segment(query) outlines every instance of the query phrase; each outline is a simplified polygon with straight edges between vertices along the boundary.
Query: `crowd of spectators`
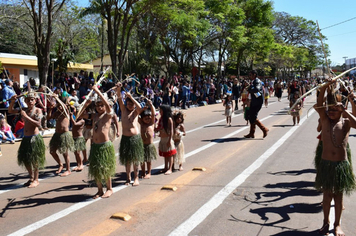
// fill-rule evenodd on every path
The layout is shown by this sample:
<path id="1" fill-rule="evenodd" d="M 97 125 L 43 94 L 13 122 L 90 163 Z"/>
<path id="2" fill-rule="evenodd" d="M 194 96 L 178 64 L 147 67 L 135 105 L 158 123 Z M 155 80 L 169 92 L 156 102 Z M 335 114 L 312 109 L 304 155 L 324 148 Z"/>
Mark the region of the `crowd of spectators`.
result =
<path id="1" fill-rule="evenodd" d="M 140 102 L 144 104 L 146 99 L 150 99 L 157 109 L 163 104 L 167 104 L 177 109 L 187 109 L 191 107 L 220 103 L 227 93 L 231 94 L 235 104 L 234 111 L 239 109 L 238 104 L 244 89 L 248 85 L 243 77 L 238 78 L 233 76 L 227 77 L 220 77 L 215 75 L 190 77 L 181 73 L 177 73 L 169 78 L 164 76 L 152 75 L 141 76 L 133 75 L 125 78 L 121 81 L 123 85 L 123 92 L 130 92 Z M 83 102 L 95 83 L 102 74 L 102 73 L 95 77 L 93 72 L 81 71 L 72 75 L 68 75 L 64 73 L 56 75 L 47 79 L 47 87 L 49 88 L 60 97 L 64 98 L 73 108 L 77 108 Z M 18 82 L 14 82 L 9 79 L 8 73 L 2 73 L 0 83 L 0 109 L 3 114 L 7 116 L 6 120 L 17 137 L 21 137 L 21 117 L 18 115 L 14 116 L 7 113 L 10 98 L 14 95 L 20 95 L 30 89 L 40 92 L 48 93 L 45 86 L 39 85 L 34 78 L 29 78 L 29 81 L 21 86 Z M 107 73 L 104 79 L 99 86 L 101 91 L 107 94 L 108 98 L 113 100 L 113 109 L 120 119 L 120 112 L 114 89 L 112 89 L 118 81 L 115 75 Z M 36 104 L 42 111 L 45 115 L 49 108 L 55 107 L 56 100 L 39 92 Z M 271 93 L 276 90 L 281 94 L 286 85 L 283 81 L 261 78 L 264 82 L 265 90 Z M 44 120 L 42 126 L 43 129 L 51 128 L 55 126 L 55 120 Z M 25 109 L 26 105 L 21 98 L 15 105 Z"/>

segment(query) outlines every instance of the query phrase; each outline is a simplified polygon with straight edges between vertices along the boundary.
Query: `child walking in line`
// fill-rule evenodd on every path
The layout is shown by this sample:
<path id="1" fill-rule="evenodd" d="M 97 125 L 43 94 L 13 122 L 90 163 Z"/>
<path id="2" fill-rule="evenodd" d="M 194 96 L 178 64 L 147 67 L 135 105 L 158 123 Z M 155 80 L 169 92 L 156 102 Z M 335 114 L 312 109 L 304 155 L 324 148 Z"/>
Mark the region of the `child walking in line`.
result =
<path id="1" fill-rule="evenodd" d="M 86 163 L 87 161 L 86 145 L 86 141 L 84 137 L 83 136 L 83 131 L 85 123 L 84 119 L 80 118 L 75 121 L 73 117 L 73 113 L 71 113 L 70 118 L 71 118 L 72 126 L 72 134 L 74 142 L 74 153 L 76 158 L 77 164 L 77 166 L 72 170 L 74 171 L 78 171 L 78 172 L 83 170 L 83 163 Z M 83 160 L 82 160 L 80 152 L 84 153 L 83 154 Z"/>
<path id="2" fill-rule="evenodd" d="M 164 157 L 165 161 L 164 165 L 164 169 L 162 171 L 165 175 L 169 175 L 172 173 L 173 161 L 173 157 L 176 153 L 177 152 L 175 148 L 173 140 L 172 141 L 174 131 L 173 127 L 172 112 L 171 107 L 168 105 L 161 105 L 160 108 L 160 115 L 161 115 L 156 132 L 160 131 L 159 132 L 159 137 L 161 138 L 159 144 L 159 155 Z"/>
<path id="3" fill-rule="evenodd" d="M 93 121 L 93 131 L 92 142 L 89 157 L 89 176 L 94 179 L 96 183 L 98 188 L 98 192 L 92 197 L 95 199 L 100 197 L 103 198 L 109 198 L 113 194 L 111 177 L 115 175 L 116 164 L 116 160 L 115 151 L 112 143 L 109 138 L 109 131 L 112 118 L 114 113 L 107 101 L 95 84 L 92 88 L 93 90 L 98 96 L 95 102 L 95 106 L 97 113 L 92 115 Z M 107 190 L 104 194 L 103 187 L 103 180 L 105 180 Z M 85 104 L 85 106 L 89 105 L 92 102 L 90 101 Z M 87 116 L 82 118 L 88 118 Z"/>
<path id="4" fill-rule="evenodd" d="M 56 125 L 55 132 L 50 141 L 49 145 L 50 153 L 58 164 L 59 166 L 58 170 L 56 171 L 57 175 L 61 173 L 63 169 L 63 165 L 57 153 L 56 154 L 57 150 L 60 154 L 62 154 L 65 160 L 66 167 L 66 171 L 59 176 L 63 177 L 67 176 L 71 174 L 70 165 L 70 161 L 68 151 L 74 151 L 74 141 L 70 132 L 69 131 L 69 120 L 64 111 L 64 109 L 68 109 L 66 107 L 62 107 L 59 102 L 57 105 L 57 111 L 53 113 L 51 108 L 48 113 L 49 119 L 56 119 Z"/>
<path id="5" fill-rule="evenodd" d="M 264 104 L 267 109 L 268 106 L 268 101 L 270 92 L 269 87 L 267 84 L 268 83 L 266 83 L 263 89 L 264 97 Z"/>
<path id="6" fill-rule="evenodd" d="M 230 126 L 231 126 L 232 107 L 233 103 L 232 105 L 232 98 L 231 93 L 227 93 L 226 97 L 223 101 L 223 106 L 225 106 L 225 112 L 226 120 L 227 124 L 225 125 Z"/>
<path id="7" fill-rule="evenodd" d="M 183 171 L 183 166 L 182 166 L 185 161 L 184 152 L 184 145 L 182 139 L 186 134 L 184 124 L 184 114 L 180 111 L 178 111 L 173 114 L 174 128 L 174 133 L 173 138 L 175 147 L 177 152 L 174 157 L 174 162 L 176 166 L 179 166 L 179 171 Z"/>
<path id="8" fill-rule="evenodd" d="M 131 165 L 133 165 L 134 173 L 134 182 L 131 186 L 139 186 L 138 166 L 144 161 L 144 148 L 142 139 L 138 129 L 138 117 L 145 108 L 141 108 L 140 104 L 134 99 L 130 93 L 126 93 L 126 106 L 122 99 L 122 94 L 121 92 L 122 84 L 118 82 L 117 87 L 117 95 L 121 113 L 122 131 L 122 135 L 121 139 L 119 152 L 120 158 L 120 163 L 125 165 L 126 169 L 127 179 L 125 184 L 129 185 L 131 181 Z"/>
<path id="9" fill-rule="evenodd" d="M 141 136 L 143 141 L 144 147 L 144 162 L 141 163 L 142 177 L 145 179 L 149 179 L 151 176 L 151 172 L 152 166 L 151 164 L 152 160 L 156 160 L 157 158 L 157 153 L 155 145 L 153 143 L 154 134 L 155 116 L 155 108 L 154 108 L 151 100 L 147 100 L 147 104 L 150 109 L 146 109 L 140 114 L 139 123 L 141 127 Z M 146 171 L 146 162 L 147 164 L 147 174 Z"/>
<path id="10" fill-rule="evenodd" d="M 25 102 L 28 106 L 27 111 L 21 110 L 21 115 L 25 123 L 24 136 L 21 142 L 18 152 L 18 165 L 25 166 L 30 176 L 30 180 L 23 185 L 32 188 L 33 188 L 39 185 L 39 169 L 44 167 L 45 161 L 45 145 L 42 137 L 39 133 L 39 127 L 41 127 L 42 112 L 41 109 L 35 107 L 36 99 L 36 94 L 30 91 L 25 98 Z M 15 101 L 16 99 L 16 95 L 14 95 L 11 100 L 9 107 L 9 113 L 18 113 L 14 108 Z"/>
<path id="11" fill-rule="evenodd" d="M 292 110 L 291 113 L 292 118 L 293 116 L 293 126 L 297 124 L 298 126 L 300 121 L 300 116 L 302 113 L 302 101 L 298 102 Z M 293 98 L 291 98 L 291 104 L 292 106 L 296 103 L 300 96 L 298 91 L 293 94 Z"/>
<path id="12" fill-rule="evenodd" d="M 332 198 L 334 201 L 335 215 L 334 228 L 335 235 L 345 235 L 341 227 L 341 217 L 343 205 L 343 194 L 350 194 L 356 187 L 356 182 L 352 167 L 347 157 L 347 146 L 350 128 L 356 128 L 356 119 L 350 112 L 345 109 L 340 101 L 335 101 L 335 97 L 334 94 L 328 94 L 327 99 L 327 107 L 323 107 L 323 101 L 326 88 L 337 80 L 327 83 L 321 87 L 319 95 L 317 99 L 317 104 L 315 108 L 319 115 L 322 129 L 321 137 L 323 144 L 320 163 L 318 164 L 315 185 L 318 190 L 323 192 L 323 210 L 324 218 L 322 227 L 319 229 L 319 233 L 323 235 L 328 234 L 330 225 L 329 216 Z"/>
<path id="13" fill-rule="evenodd" d="M 241 96 L 242 107 L 243 105 L 244 118 L 246 121 L 247 122 L 246 125 L 248 125 L 249 116 L 250 102 L 250 95 L 248 91 L 249 83 L 246 81 L 244 81 L 243 88 Z"/>

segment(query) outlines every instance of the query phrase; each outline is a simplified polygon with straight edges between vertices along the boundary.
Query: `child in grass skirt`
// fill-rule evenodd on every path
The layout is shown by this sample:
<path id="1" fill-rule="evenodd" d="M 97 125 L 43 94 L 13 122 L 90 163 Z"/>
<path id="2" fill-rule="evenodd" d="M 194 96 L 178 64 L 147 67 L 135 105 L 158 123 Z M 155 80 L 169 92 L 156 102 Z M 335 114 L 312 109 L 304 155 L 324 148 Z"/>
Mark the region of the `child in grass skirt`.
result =
<path id="1" fill-rule="evenodd" d="M 76 122 L 73 117 L 73 113 L 72 112 L 70 117 L 73 125 L 72 128 L 72 132 L 74 143 L 74 153 L 76 158 L 77 164 L 77 166 L 72 170 L 77 171 L 82 171 L 83 169 L 84 164 L 83 163 L 87 162 L 86 145 L 86 141 L 84 137 L 83 136 L 83 131 L 85 124 L 85 120 L 80 117 Z M 81 151 L 83 154 L 83 159 L 82 161 L 81 155 Z"/>
<path id="2" fill-rule="evenodd" d="M 68 108 L 64 107 L 59 103 L 57 103 L 57 111 L 54 113 L 51 107 L 49 110 L 50 119 L 56 119 L 56 127 L 55 132 L 50 141 L 49 145 L 50 153 L 58 164 L 60 166 L 56 172 L 58 174 L 62 173 L 63 165 L 57 153 L 57 151 L 62 154 L 65 160 L 66 167 L 66 171 L 59 176 L 63 177 L 67 176 L 71 174 L 70 165 L 70 161 L 68 151 L 74 151 L 74 141 L 70 132 L 69 131 L 69 117 L 67 117 L 65 110 L 68 112 Z"/>
<path id="3" fill-rule="evenodd" d="M 327 95 L 327 109 L 323 104 L 325 89 L 337 81 L 336 80 L 323 84 L 320 90 L 315 108 L 319 115 L 321 126 L 323 130 L 321 134 L 321 139 L 323 143 L 320 163 L 317 166 L 317 173 L 315 183 L 316 189 L 323 192 L 323 207 L 324 215 L 323 226 L 319 229 L 319 233 L 323 235 L 329 233 L 329 214 L 332 200 L 334 199 L 335 215 L 334 230 L 336 235 L 345 235 L 341 228 L 341 216 L 343 205 L 343 194 L 349 194 L 356 189 L 356 184 L 355 176 L 353 172 L 351 164 L 348 160 L 347 151 L 347 146 L 350 128 L 356 128 L 356 119 L 350 112 L 346 110 L 340 102 L 336 100 L 336 96 L 332 92 Z"/>
<path id="4" fill-rule="evenodd" d="M 241 100 L 243 108 L 244 114 L 244 119 L 248 122 L 245 124 L 248 124 L 249 117 L 250 103 L 250 95 L 248 91 L 248 89 L 249 85 L 247 81 L 244 81 L 243 86 L 243 88 L 241 96 Z"/>
<path id="5" fill-rule="evenodd" d="M 155 110 L 154 108 L 151 100 L 147 100 L 147 104 L 150 109 L 146 109 L 140 114 L 139 123 L 141 127 L 141 137 L 143 141 L 144 147 L 144 161 L 141 165 L 142 175 L 144 179 L 148 179 L 151 177 L 152 161 L 157 159 L 157 153 L 155 145 L 153 143 L 154 134 L 155 116 Z M 147 163 L 147 175 L 146 172 L 145 163 Z"/>
<path id="6" fill-rule="evenodd" d="M 302 116 L 302 109 L 301 111 L 302 106 L 302 102 L 300 100 L 294 107 L 291 112 L 291 116 L 293 117 L 293 125 L 296 125 L 296 121 L 298 126 L 299 125 L 300 119 L 301 114 Z M 295 92 L 293 95 L 292 99 L 291 97 L 291 103 L 289 104 L 293 105 L 298 101 L 299 97 L 300 97 L 299 92 Z"/>
<path id="7" fill-rule="evenodd" d="M 126 93 L 126 106 L 124 103 L 122 97 L 121 90 L 122 84 L 118 82 L 117 87 L 117 92 L 118 100 L 121 112 L 122 131 L 122 135 L 120 143 L 119 155 L 120 155 L 119 159 L 121 164 L 125 165 L 126 169 L 127 179 L 125 184 L 129 185 L 131 181 L 131 165 L 133 165 L 134 173 L 134 181 L 133 186 L 139 186 L 138 166 L 144 161 L 144 151 L 143 142 L 140 134 L 138 128 L 138 116 L 145 108 L 141 108 L 140 104 L 132 97 L 130 93 Z"/>
<path id="8" fill-rule="evenodd" d="M 36 101 L 36 93 L 31 92 L 26 95 L 25 100 L 28 107 L 26 112 L 23 110 L 21 110 L 21 115 L 25 123 L 24 136 L 21 142 L 18 152 L 18 164 L 25 167 L 28 171 L 30 176 L 30 180 L 23 185 L 31 188 L 35 187 L 39 185 L 39 169 L 43 168 L 45 163 L 45 145 L 42 137 L 39 133 L 39 127 L 41 127 L 42 112 L 41 109 L 35 107 Z M 16 95 L 14 95 L 11 100 L 9 108 L 9 113 L 14 113 L 18 112 L 14 109 L 15 99 L 16 101 Z"/>
<path id="9" fill-rule="evenodd" d="M 113 194 L 111 177 L 115 175 L 116 169 L 116 160 L 115 151 L 112 143 L 109 138 L 109 131 L 112 117 L 114 113 L 103 94 L 99 90 L 95 84 L 92 89 L 98 96 L 96 100 L 95 105 L 97 113 L 92 115 L 93 119 L 93 132 L 92 141 L 89 158 L 89 177 L 95 180 L 98 188 L 98 192 L 92 197 L 95 199 L 100 197 L 105 198 L 109 198 Z M 105 182 L 107 190 L 104 194 L 103 187 L 103 182 Z M 85 104 L 86 107 L 92 102 L 90 101 Z M 88 118 L 86 115 L 82 118 Z"/>

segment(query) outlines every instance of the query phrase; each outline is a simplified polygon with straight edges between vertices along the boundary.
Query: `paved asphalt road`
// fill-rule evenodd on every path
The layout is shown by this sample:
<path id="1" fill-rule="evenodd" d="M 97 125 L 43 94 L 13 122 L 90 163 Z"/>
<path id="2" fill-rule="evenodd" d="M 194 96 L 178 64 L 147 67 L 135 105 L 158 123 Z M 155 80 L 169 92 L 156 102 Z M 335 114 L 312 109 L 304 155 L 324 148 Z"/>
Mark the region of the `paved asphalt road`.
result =
<path id="1" fill-rule="evenodd" d="M 287 113 L 288 102 L 285 97 L 279 103 L 274 97 L 270 99 L 270 105 L 260 111 L 259 118 L 271 130 L 266 138 L 262 140 L 262 132 L 257 128 L 255 139 L 244 139 L 243 136 L 249 132 L 240 110 L 234 115 L 231 127 L 225 127 L 224 107 L 220 104 L 186 110 L 185 124 L 188 135 L 184 138 L 185 150 L 187 159 L 183 171 L 177 171 L 168 177 L 158 172 L 164 162 L 161 157 L 153 163 L 154 175 L 148 180 L 141 180 L 138 187 L 125 187 L 124 167 L 117 164 L 117 173 L 113 180 L 115 193 L 108 199 L 91 200 L 91 196 L 97 192 L 96 186 L 88 179 L 88 168 L 81 172 L 74 172 L 68 177 L 55 176 L 56 164 L 48 151 L 46 152 L 47 166 L 40 174 L 40 185 L 33 190 L 21 186 L 27 179 L 26 171 L 17 165 L 16 155 L 19 144 L 1 144 L 2 154 L 0 162 L 0 235 L 156 235 L 198 235 L 285 236 L 296 235 L 300 236 L 317 235 L 316 230 L 322 225 L 322 209 L 320 203 L 323 196 L 313 188 L 315 174 L 313 160 L 318 134 L 316 130 L 318 115 L 311 107 L 315 102 L 315 94 L 306 99 L 303 111 L 302 122 L 299 126 L 292 126 L 292 118 Z M 344 198 L 345 209 L 342 218 L 342 225 L 346 235 L 356 235 L 356 194 Z M 353 153 L 356 153 L 356 131 L 352 129 L 349 142 Z M 131 216 L 129 222 L 111 218 L 114 213 L 124 213 Z M 177 191 L 161 190 L 165 185 L 175 186 Z M 193 171 L 193 167 L 204 167 L 207 171 Z M 113 142 L 117 152 L 119 140 Z M 51 136 L 47 136 L 44 141 L 48 144 Z M 71 152 L 72 168 L 75 159 Z"/>

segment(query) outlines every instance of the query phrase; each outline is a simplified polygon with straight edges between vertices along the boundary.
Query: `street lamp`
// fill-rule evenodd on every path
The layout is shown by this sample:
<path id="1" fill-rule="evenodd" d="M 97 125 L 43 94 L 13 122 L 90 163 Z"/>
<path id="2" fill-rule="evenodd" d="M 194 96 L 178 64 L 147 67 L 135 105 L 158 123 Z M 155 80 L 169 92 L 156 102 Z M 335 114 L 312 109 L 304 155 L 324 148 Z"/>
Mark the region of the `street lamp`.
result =
<path id="1" fill-rule="evenodd" d="M 344 58 L 345 64 L 345 71 L 347 69 L 346 66 L 346 59 L 349 57 L 345 56 L 342 58 Z"/>

